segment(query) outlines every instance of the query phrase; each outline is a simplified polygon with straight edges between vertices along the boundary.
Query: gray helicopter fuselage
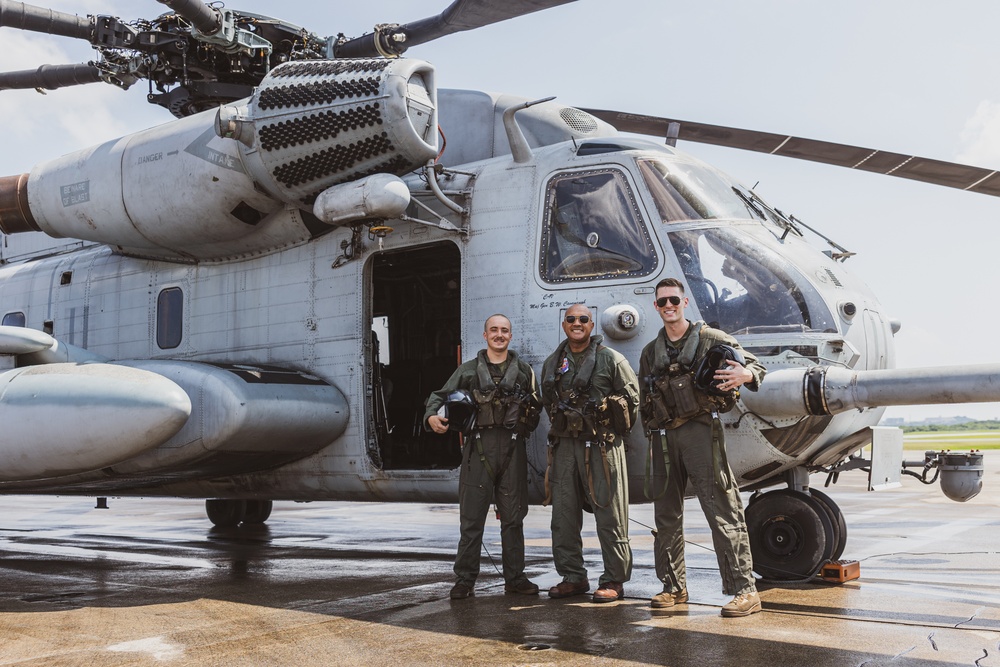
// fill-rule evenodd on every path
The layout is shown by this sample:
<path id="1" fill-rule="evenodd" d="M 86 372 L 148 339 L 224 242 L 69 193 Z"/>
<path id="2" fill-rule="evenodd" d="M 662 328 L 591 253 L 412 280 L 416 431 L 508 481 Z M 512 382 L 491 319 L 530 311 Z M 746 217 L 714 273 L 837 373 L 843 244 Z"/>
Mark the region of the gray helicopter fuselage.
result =
<path id="1" fill-rule="evenodd" d="M 533 149 L 529 161 L 515 162 L 507 152 L 499 111 L 513 103 L 501 96 L 441 91 L 440 123 L 448 135 L 439 187 L 468 212 L 466 216 L 444 207 L 420 175 L 404 177 L 413 201 L 404 218 L 359 228 L 333 226 L 309 233 L 297 207 L 276 205 L 267 212 L 269 228 L 297 230 L 274 248 L 237 247 L 229 256 L 189 261 L 139 256 L 143 252 L 87 242 L 38 241 L 35 235 L 12 236 L 0 274 L 1 315 L 21 314 L 30 328 L 44 328 L 59 340 L 114 361 L 179 361 L 285 369 L 318 379 L 340 390 L 349 417 L 338 436 L 291 461 L 262 459 L 257 470 L 238 445 L 227 445 L 200 475 L 125 464 L 53 480 L 0 483 L 0 492 L 66 492 L 317 500 L 451 500 L 456 498 L 458 471 L 454 452 L 428 453 L 433 437 L 421 430 L 422 401 L 456 365 L 480 350 L 482 322 L 498 311 L 511 317 L 514 348 L 537 370 L 562 338 L 561 317 L 568 306 L 582 302 L 592 309 L 599 333 L 637 368 L 640 351 L 662 326 L 653 303 L 655 282 L 669 276 L 686 278 L 691 299 L 688 315 L 730 331 L 772 371 L 822 365 L 858 370 L 892 368 L 894 357 L 891 324 L 867 286 L 760 205 L 748 205 L 735 190 L 749 192 L 720 172 L 673 148 L 622 136 L 568 107 L 553 105 L 521 121 Z M 834 464 L 865 443 L 866 428 L 877 424 L 883 408 L 867 407 L 826 416 L 753 414 L 743 402 L 724 416 L 731 464 L 742 486 L 762 485 L 792 467 Z M 629 439 L 632 500 L 640 502 L 647 441 L 638 426 Z M 530 489 L 540 500 L 545 461 L 545 421 L 529 442 Z M 196 235 L 199 222 L 183 187 L 161 197 L 177 199 L 178 223 Z M 255 445 L 254 451 L 295 449 L 281 439 Z M 169 222 L 164 199 L 152 203 L 163 225 Z M 165 314 L 164 295 L 176 299 Z"/>

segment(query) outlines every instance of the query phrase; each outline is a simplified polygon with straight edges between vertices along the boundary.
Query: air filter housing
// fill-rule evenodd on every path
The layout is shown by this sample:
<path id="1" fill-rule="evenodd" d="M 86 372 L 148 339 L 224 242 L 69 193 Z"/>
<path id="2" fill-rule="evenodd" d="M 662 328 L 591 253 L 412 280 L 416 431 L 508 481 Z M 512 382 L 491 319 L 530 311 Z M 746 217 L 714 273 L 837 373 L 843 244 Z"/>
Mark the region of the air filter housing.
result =
<path id="1" fill-rule="evenodd" d="M 245 107 L 224 107 L 219 114 L 217 129 L 221 136 L 239 139 L 244 162 L 252 177 L 267 191 L 296 206 L 311 205 L 325 188 L 376 173 L 406 174 L 437 155 L 437 117 L 433 67 L 426 62 L 407 59 L 352 59 L 342 60 L 297 61 L 281 65 L 268 74 Z"/>

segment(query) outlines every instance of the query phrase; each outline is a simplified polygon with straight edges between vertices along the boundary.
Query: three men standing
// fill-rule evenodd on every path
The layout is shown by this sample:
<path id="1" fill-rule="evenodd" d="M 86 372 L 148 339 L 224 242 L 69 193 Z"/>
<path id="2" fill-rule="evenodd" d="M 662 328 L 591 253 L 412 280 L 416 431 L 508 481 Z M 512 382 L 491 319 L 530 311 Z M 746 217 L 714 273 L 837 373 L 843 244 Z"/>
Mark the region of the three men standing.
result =
<path id="1" fill-rule="evenodd" d="M 586 593 L 591 589 L 584 563 L 581 532 L 584 503 L 588 503 L 594 514 L 604 567 L 593 602 L 609 602 L 624 598 L 623 584 L 631 578 L 632 554 L 628 539 L 628 484 L 624 440 L 636 418 L 639 395 L 637 379 L 627 360 L 619 353 L 603 345 L 601 336 L 592 337 L 594 322 L 590 309 L 581 303 L 568 307 L 562 325 L 566 338 L 544 362 L 542 373 L 542 395 L 545 408 L 550 418 L 548 480 L 551 484 L 552 518 L 552 547 L 555 566 L 563 581 L 549 590 L 550 598 L 562 598 Z"/>
<path id="2" fill-rule="evenodd" d="M 427 399 L 424 421 L 435 433 L 443 434 L 449 429 L 448 419 L 439 415 L 438 411 L 452 392 L 462 390 L 469 392 L 475 405 L 476 421 L 470 433 L 466 433 L 460 478 L 459 501 L 461 532 L 454 568 L 457 580 L 450 593 L 451 599 L 462 599 L 473 595 L 474 585 L 479 573 L 484 526 L 491 501 L 495 501 L 501 524 L 502 562 L 506 593 L 537 595 L 539 588 L 524 575 L 525 561 L 523 522 L 528 510 L 526 439 L 537 425 L 540 408 L 533 369 L 508 348 L 512 337 L 511 322 L 505 315 L 497 314 L 486 319 L 483 336 L 488 348 L 479 351 L 477 357 L 460 365 L 442 388 Z"/>
<path id="3" fill-rule="evenodd" d="M 762 365 L 726 333 L 686 319 L 683 312 L 688 303 L 681 281 L 669 277 L 656 284 L 655 305 L 664 325 L 655 339 L 644 348 L 639 361 L 642 380 L 642 422 L 650 438 L 654 468 L 660 479 L 666 478 L 659 490 L 647 490 L 653 496 L 656 530 L 654 554 L 657 577 L 664 583 L 663 592 L 651 598 L 653 608 L 668 608 L 687 601 L 683 522 L 684 492 L 690 481 L 709 523 L 725 594 L 736 596 L 722 608 L 722 616 L 746 616 L 762 610 L 752 573 L 751 551 L 739 490 L 726 457 L 725 441 L 718 413 L 730 408 L 737 389 L 743 386 L 755 392 L 766 371 Z M 709 371 L 710 385 L 698 387 L 694 367 L 717 345 L 728 346 L 728 357 L 742 357 L 746 363 L 731 359 Z"/>
<path id="4" fill-rule="evenodd" d="M 553 599 L 585 594 L 590 590 L 581 537 L 584 508 L 594 513 L 604 566 L 592 601 L 607 602 L 624 599 L 624 583 L 631 578 L 632 554 L 628 538 L 628 478 L 624 440 L 633 426 L 640 403 L 642 421 L 650 440 L 654 487 L 646 492 L 653 497 L 656 528 L 654 555 L 657 575 L 664 589 L 650 600 L 653 608 L 668 608 L 687 601 L 683 524 L 684 493 L 690 481 L 711 527 L 724 592 L 735 597 L 722 608 L 722 616 L 747 616 L 762 610 L 754 579 L 748 535 L 738 487 L 726 457 L 724 434 L 718 414 L 731 408 L 740 386 L 755 391 L 767 371 L 727 333 L 684 318 L 686 299 L 682 282 L 669 277 L 656 284 L 654 305 L 664 324 L 656 338 L 644 347 L 640 359 L 641 387 L 627 360 L 592 334 L 595 325 L 590 309 L 581 303 L 568 307 L 562 325 L 566 337 L 544 362 L 542 372 L 542 403 L 550 418 L 546 502 L 552 501 L 552 552 L 561 582 L 548 590 Z M 509 349 L 511 325 L 507 316 L 496 314 L 487 319 L 483 336 L 489 347 L 459 367 L 444 386 L 427 400 L 424 421 L 436 433 L 446 433 L 450 424 L 437 412 L 452 391 L 467 390 L 475 403 L 476 422 L 467 436 L 460 478 L 461 535 L 454 570 L 458 580 L 450 592 L 452 600 L 470 597 L 478 574 L 485 518 L 494 496 L 500 518 L 505 592 L 536 595 L 539 588 L 525 577 L 523 523 L 528 504 L 525 439 L 538 424 L 538 393 L 532 368 Z"/>

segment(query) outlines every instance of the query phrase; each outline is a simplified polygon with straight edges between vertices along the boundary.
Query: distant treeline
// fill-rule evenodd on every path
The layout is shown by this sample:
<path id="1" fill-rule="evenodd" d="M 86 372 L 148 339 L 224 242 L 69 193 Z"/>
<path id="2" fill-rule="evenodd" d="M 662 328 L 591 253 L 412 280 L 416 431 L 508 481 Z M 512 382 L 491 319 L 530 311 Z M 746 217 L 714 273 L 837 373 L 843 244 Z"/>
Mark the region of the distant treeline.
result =
<path id="1" fill-rule="evenodd" d="M 1000 430 L 1000 420 L 989 420 L 987 421 L 973 421 L 956 424 L 905 425 L 902 428 L 904 432 L 940 432 Z"/>

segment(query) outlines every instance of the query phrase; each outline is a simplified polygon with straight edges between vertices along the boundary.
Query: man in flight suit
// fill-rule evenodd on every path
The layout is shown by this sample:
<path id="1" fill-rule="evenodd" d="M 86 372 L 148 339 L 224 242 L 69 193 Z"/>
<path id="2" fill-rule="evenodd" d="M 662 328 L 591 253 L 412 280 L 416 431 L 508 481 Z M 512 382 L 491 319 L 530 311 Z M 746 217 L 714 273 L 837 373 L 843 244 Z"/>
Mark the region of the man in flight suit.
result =
<path id="1" fill-rule="evenodd" d="M 437 413 L 449 394 L 457 390 L 467 390 L 473 395 L 477 408 L 475 425 L 471 433 L 466 433 L 459 486 L 460 538 L 454 568 L 457 580 L 450 593 L 451 599 L 463 599 L 473 595 L 474 585 L 480 570 L 480 560 L 485 522 L 491 501 L 495 501 L 501 524 L 502 562 L 506 593 L 536 595 L 540 589 L 524 575 L 525 561 L 523 522 L 528 510 L 527 475 L 525 440 L 537 425 L 540 409 L 533 368 L 508 349 L 512 336 L 510 319 L 497 313 L 486 320 L 483 335 L 488 347 L 457 368 L 442 389 L 433 393 L 427 400 L 424 421 L 434 433 L 443 434 L 448 431 L 448 420 Z"/>
<path id="2" fill-rule="evenodd" d="M 664 324 L 657 337 L 642 350 L 640 362 L 643 425 L 650 438 L 651 452 L 661 489 L 647 489 L 647 494 L 653 495 L 656 530 L 654 553 L 656 571 L 665 588 L 650 601 L 653 608 L 668 608 L 688 601 L 684 555 L 683 512 L 684 494 L 690 480 L 710 526 L 725 594 L 736 596 L 720 610 L 724 617 L 747 616 L 762 610 L 752 573 L 752 561 L 745 519 L 737 485 L 726 458 L 724 436 L 718 414 L 732 407 L 738 387 L 756 391 L 766 372 L 763 366 L 729 334 L 686 319 L 683 312 L 688 303 L 681 281 L 668 277 L 656 285 L 654 305 Z M 713 375 L 719 395 L 714 397 L 696 384 L 692 371 L 711 349 L 721 343 L 741 352 L 746 365 L 729 359 Z"/>
<path id="3" fill-rule="evenodd" d="M 628 539 L 628 484 L 624 440 L 636 418 L 638 405 L 638 385 L 635 373 L 621 354 L 602 345 L 602 336 L 591 336 L 595 324 L 589 307 L 576 303 L 567 310 L 562 325 L 566 338 L 544 362 L 542 374 L 543 403 L 552 423 L 549 435 L 549 465 L 547 487 L 551 484 L 552 518 L 551 522 L 553 555 L 556 568 L 564 580 L 549 590 L 550 598 L 561 598 L 587 593 L 590 587 L 584 563 L 581 533 L 584 503 L 593 509 L 605 569 L 593 597 L 593 602 L 610 602 L 624 598 L 623 583 L 631 579 L 632 555 Z"/>

